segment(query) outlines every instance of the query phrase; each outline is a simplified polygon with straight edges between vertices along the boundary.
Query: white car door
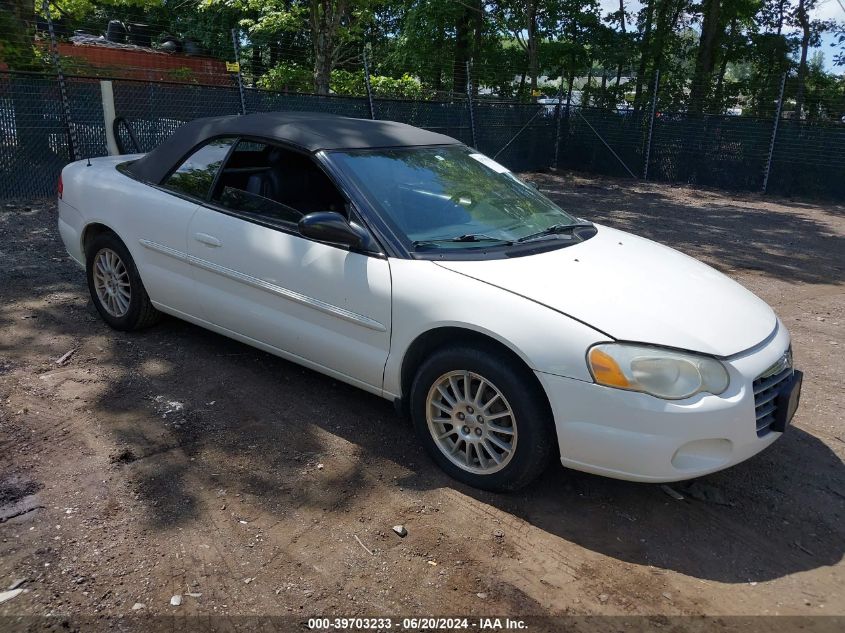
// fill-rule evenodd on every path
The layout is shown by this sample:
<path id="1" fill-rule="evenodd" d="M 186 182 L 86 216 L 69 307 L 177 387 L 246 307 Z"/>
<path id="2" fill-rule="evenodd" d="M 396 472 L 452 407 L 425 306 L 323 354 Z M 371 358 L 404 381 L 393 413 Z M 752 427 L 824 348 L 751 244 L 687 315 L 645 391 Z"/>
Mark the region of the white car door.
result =
<path id="1" fill-rule="evenodd" d="M 195 301 L 193 272 L 185 256 L 187 249 L 186 239 L 189 222 L 199 203 L 169 194 L 140 183 L 135 189 L 133 203 L 143 213 L 135 213 L 128 217 L 126 235 L 138 237 L 130 246 L 147 292 L 153 301 L 162 308 L 190 314 Z"/>
<path id="2" fill-rule="evenodd" d="M 205 199 L 223 160 L 236 139 L 215 139 L 195 151 L 164 180 L 159 188 L 138 184 L 133 204 L 137 212 L 126 215 L 132 226 L 127 234 L 139 237 L 132 247 L 138 254 L 137 261 L 147 291 L 155 303 L 164 309 L 196 316 L 195 280 L 187 256 L 187 237 L 189 223 L 200 202 Z"/>
<path id="3" fill-rule="evenodd" d="M 244 174 L 254 172 L 252 180 L 266 176 L 266 169 L 248 167 L 260 160 L 244 152 L 235 152 L 220 177 L 217 190 L 237 194 L 226 209 L 221 203 L 201 206 L 192 217 L 188 232 L 188 247 L 204 319 L 221 328 L 272 347 L 291 358 L 374 392 L 382 390 L 384 365 L 389 351 L 391 320 L 391 281 L 388 261 L 384 257 L 351 251 L 343 247 L 309 240 L 298 234 L 295 222 L 269 222 L 258 212 L 237 210 L 238 202 L 248 187 Z M 318 198 L 332 184 L 327 180 L 306 189 Z M 296 186 L 310 176 L 296 175 Z M 327 178 L 320 170 L 316 178 Z"/>

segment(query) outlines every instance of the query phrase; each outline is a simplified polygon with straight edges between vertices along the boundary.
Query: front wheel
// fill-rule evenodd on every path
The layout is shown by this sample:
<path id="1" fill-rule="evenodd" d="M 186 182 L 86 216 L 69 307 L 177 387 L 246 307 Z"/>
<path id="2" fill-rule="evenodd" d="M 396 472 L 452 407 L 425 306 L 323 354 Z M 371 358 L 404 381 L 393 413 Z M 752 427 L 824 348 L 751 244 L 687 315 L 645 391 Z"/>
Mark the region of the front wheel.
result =
<path id="1" fill-rule="evenodd" d="M 490 351 L 472 348 L 449 348 L 435 352 L 420 367 L 411 389 L 411 414 L 417 434 L 429 453 L 442 469 L 454 478 L 477 488 L 495 491 L 516 490 L 529 484 L 545 469 L 553 452 L 554 432 L 547 401 L 530 373 L 503 356 Z"/>

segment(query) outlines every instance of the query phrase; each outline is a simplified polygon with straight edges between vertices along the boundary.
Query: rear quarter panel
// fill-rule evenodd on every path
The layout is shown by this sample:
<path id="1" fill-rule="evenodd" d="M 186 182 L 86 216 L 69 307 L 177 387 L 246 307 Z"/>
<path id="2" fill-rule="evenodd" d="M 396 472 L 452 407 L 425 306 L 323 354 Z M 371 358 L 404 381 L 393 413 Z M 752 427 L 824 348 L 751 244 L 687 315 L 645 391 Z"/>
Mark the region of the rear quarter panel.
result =
<path id="1" fill-rule="evenodd" d="M 137 156 L 112 157 L 98 158 L 70 163 L 63 169 L 61 174 L 63 189 L 62 195 L 58 201 L 58 223 L 59 231 L 69 255 L 79 264 L 84 266 L 85 260 L 83 245 L 83 235 L 87 226 L 94 222 L 100 222 L 118 232 L 114 226 L 119 220 L 120 212 L 105 211 L 112 206 L 104 199 L 105 188 L 101 185 L 110 181 L 112 174 L 119 176 L 125 180 L 130 180 L 114 169 L 118 164 L 137 157 Z"/>
<path id="2" fill-rule="evenodd" d="M 144 285 L 153 302 L 168 307 L 183 309 L 187 300 L 193 293 L 193 281 L 188 265 L 183 261 L 145 248 L 140 244 L 141 239 L 153 241 L 184 254 L 186 250 L 186 233 L 188 222 L 197 205 L 138 181 L 118 171 L 117 165 L 138 158 L 137 154 L 90 159 L 71 163 L 62 171 L 63 195 L 59 203 L 59 230 L 69 254 L 77 262 L 84 264 L 83 242 L 86 228 L 98 223 L 112 230 L 123 241 L 135 262 Z"/>

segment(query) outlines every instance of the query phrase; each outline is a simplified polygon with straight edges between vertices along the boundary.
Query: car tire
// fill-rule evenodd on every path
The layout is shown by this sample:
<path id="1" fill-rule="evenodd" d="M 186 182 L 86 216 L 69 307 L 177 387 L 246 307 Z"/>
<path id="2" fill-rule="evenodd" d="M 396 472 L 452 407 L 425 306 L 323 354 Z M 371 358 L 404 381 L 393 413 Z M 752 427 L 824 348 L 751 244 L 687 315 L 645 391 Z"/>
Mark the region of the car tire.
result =
<path id="1" fill-rule="evenodd" d="M 473 487 L 496 492 L 514 491 L 524 487 L 543 473 L 555 451 L 555 436 L 551 413 L 545 395 L 528 370 L 504 355 L 495 351 L 472 347 L 451 347 L 437 350 L 422 363 L 412 384 L 410 395 L 410 412 L 417 436 L 435 462 L 450 476 Z"/>
<path id="2" fill-rule="evenodd" d="M 137 330 L 152 326 L 159 321 L 162 315 L 154 308 L 144 287 L 133 260 L 127 248 L 115 234 L 108 232 L 96 236 L 86 251 L 86 268 L 88 287 L 95 307 L 104 321 L 114 329 L 122 331 Z"/>

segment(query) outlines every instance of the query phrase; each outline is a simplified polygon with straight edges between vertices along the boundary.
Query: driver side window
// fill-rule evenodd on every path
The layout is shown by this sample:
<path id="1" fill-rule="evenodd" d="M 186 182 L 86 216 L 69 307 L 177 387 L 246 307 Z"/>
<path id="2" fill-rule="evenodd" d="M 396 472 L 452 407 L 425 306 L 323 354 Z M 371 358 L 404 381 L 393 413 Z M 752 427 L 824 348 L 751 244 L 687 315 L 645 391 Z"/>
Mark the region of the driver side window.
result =
<path id="1" fill-rule="evenodd" d="M 285 228 L 292 228 L 304 215 L 316 211 L 336 211 L 344 214 L 345 200 L 329 178 L 309 156 L 275 146 L 253 141 L 241 140 L 230 155 L 222 171 L 211 200 L 222 207 L 257 220 Z"/>

